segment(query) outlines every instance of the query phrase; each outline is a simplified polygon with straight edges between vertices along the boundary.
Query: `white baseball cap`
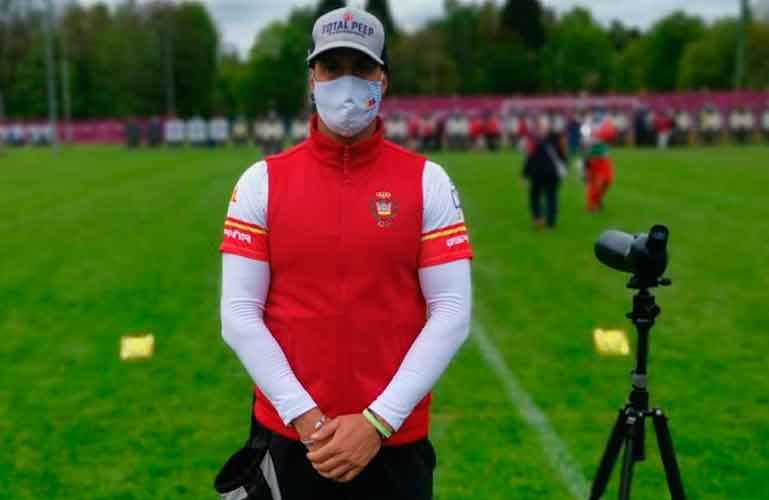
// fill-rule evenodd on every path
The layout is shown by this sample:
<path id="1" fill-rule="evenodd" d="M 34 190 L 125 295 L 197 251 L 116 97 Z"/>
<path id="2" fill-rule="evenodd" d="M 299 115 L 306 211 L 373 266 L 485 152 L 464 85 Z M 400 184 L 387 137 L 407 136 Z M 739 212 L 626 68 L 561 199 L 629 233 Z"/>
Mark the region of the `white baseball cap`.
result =
<path id="1" fill-rule="evenodd" d="M 326 13 L 317 19 L 312 30 L 313 45 L 307 58 L 308 64 L 321 53 L 332 49 L 345 47 L 361 51 L 383 66 L 387 67 L 387 59 L 385 49 L 385 36 L 383 24 L 373 15 L 363 10 L 350 7 L 343 7 Z"/>

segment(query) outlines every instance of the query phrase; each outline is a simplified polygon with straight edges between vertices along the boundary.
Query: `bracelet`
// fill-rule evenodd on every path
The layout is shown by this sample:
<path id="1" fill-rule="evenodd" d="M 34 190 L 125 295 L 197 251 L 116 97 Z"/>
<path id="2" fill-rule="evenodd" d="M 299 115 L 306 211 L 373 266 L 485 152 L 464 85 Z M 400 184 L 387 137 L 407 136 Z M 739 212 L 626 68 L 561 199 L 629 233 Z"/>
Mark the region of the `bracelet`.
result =
<path id="1" fill-rule="evenodd" d="M 317 432 L 326 422 L 326 418 L 324 414 L 318 421 L 317 420 L 313 426 L 314 432 Z M 315 441 L 311 439 L 300 439 L 300 442 L 307 447 L 315 446 Z"/>
<path id="2" fill-rule="evenodd" d="M 371 411 L 367 408 L 361 413 L 367 421 L 372 424 L 383 439 L 387 439 L 391 437 L 392 433 L 388 431 Z"/>

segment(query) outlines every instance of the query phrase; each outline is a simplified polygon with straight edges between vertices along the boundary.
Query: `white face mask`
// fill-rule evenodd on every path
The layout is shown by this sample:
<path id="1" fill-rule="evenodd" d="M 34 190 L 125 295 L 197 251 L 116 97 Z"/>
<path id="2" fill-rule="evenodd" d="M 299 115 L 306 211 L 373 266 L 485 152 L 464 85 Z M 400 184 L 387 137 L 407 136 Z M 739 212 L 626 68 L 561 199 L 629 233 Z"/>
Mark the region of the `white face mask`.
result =
<path id="1" fill-rule="evenodd" d="M 333 80 L 320 82 L 316 80 L 314 87 L 314 99 L 320 117 L 329 129 L 345 137 L 351 137 L 357 134 L 367 127 L 377 116 L 381 101 L 382 89 L 382 80 L 372 81 L 353 76 L 347 75 Z"/>

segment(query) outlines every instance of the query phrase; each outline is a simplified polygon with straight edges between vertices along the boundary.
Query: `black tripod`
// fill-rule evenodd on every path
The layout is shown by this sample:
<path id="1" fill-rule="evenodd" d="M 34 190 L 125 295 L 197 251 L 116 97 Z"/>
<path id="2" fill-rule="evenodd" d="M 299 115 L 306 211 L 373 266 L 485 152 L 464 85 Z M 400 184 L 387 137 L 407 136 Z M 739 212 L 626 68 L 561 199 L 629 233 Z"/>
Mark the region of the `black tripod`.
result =
<path id="1" fill-rule="evenodd" d="M 618 498 L 622 500 L 629 500 L 634 462 L 644 460 L 645 456 L 644 447 L 645 434 L 644 425 L 646 417 L 652 417 L 670 494 L 673 500 L 684 500 L 685 496 L 681 478 L 666 417 L 660 408 L 649 409 L 649 396 L 646 377 L 647 373 L 648 335 L 660 310 L 648 288 L 660 285 L 666 286 L 670 284 L 669 280 L 656 280 L 652 283 L 644 282 L 633 276 L 627 287 L 639 289 L 633 298 L 633 310 L 626 315 L 634 324 L 638 333 L 638 346 L 635 369 L 631 373 L 632 389 L 627 402 L 620 411 L 604 452 L 591 489 L 590 500 L 598 500 L 605 491 L 612 469 L 623 444 L 625 445 Z"/>

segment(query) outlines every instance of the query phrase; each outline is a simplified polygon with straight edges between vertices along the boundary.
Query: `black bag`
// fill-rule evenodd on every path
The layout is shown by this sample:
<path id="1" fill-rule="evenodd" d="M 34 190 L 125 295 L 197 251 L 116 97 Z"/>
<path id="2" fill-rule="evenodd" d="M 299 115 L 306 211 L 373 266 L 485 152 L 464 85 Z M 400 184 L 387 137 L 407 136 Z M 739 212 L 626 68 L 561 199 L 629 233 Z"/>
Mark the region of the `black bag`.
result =
<path id="1" fill-rule="evenodd" d="M 243 447 L 229 458 L 215 478 L 214 487 L 219 494 L 221 500 L 273 500 L 272 494 L 261 468 L 261 464 L 268 450 L 271 433 L 258 424 L 252 416 L 250 437 Z"/>

